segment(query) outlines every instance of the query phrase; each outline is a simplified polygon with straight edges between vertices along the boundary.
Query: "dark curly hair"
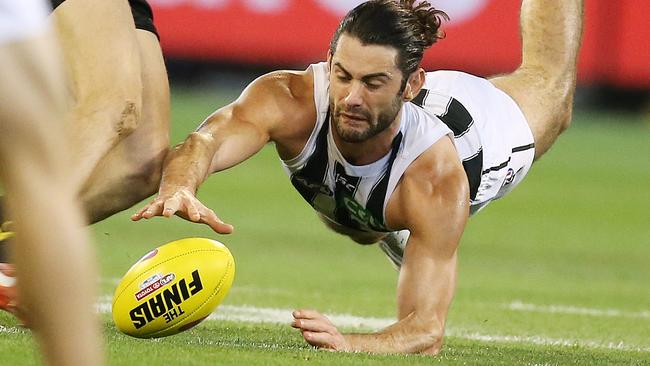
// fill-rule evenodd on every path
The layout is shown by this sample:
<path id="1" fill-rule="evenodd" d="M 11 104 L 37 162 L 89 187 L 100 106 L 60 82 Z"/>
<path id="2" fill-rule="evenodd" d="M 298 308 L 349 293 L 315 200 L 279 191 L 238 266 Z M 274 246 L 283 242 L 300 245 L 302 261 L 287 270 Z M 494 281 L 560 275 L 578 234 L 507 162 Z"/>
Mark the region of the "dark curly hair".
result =
<path id="1" fill-rule="evenodd" d="M 428 1 L 421 1 L 416 4 L 416 0 L 372 0 L 361 4 L 349 12 L 340 23 L 330 43 L 330 52 L 334 55 L 340 35 L 344 33 L 356 38 L 366 45 L 382 45 L 394 47 L 399 53 L 398 66 L 402 72 L 404 85 L 408 78 L 419 66 L 425 50 L 435 43 L 439 39 L 444 38 L 444 33 L 439 29 L 443 20 L 450 20 L 445 12 L 434 8 Z"/>

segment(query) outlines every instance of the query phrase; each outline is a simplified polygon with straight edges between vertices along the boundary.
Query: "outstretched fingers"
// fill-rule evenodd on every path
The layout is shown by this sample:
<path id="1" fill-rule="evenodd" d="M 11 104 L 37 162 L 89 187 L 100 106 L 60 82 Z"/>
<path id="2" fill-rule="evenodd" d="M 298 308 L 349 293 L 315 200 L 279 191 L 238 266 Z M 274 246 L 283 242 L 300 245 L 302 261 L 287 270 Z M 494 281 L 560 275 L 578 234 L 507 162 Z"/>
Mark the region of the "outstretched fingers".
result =
<path id="1" fill-rule="evenodd" d="M 215 214 L 213 210 L 203 207 L 206 209 L 200 213 L 200 221 L 210 226 L 215 232 L 222 234 L 229 234 L 233 232 L 234 228 L 233 226 L 224 222 Z"/>
<path id="2" fill-rule="evenodd" d="M 217 216 L 213 210 L 206 207 L 200 202 L 197 200 L 186 207 L 188 208 L 185 212 L 181 211 L 177 212 L 178 215 L 190 221 L 201 223 L 208 225 L 211 229 L 220 234 L 228 234 L 232 233 L 234 229 L 233 226 L 224 222 Z"/>
<path id="3" fill-rule="evenodd" d="M 292 313 L 294 320 L 292 326 L 300 331 L 306 342 L 313 346 L 330 350 L 343 351 L 347 351 L 349 346 L 344 336 L 338 330 L 328 318 L 316 311 L 312 310 L 297 310 Z"/>
<path id="4" fill-rule="evenodd" d="M 176 196 L 172 196 L 172 197 L 162 202 L 163 208 L 162 212 L 162 216 L 164 216 L 168 218 L 173 216 L 173 215 L 179 211 L 181 204 L 181 200 Z M 145 217 L 148 218 L 150 217 Z"/>
<path id="5" fill-rule="evenodd" d="M 156 199 L 145 206 L 137 212 L 131 216 L 131 220 L 137 221 L 143 218 L 148 219 L 155 216 L 160 216 L 162 213 L 164 201 Z"/>
<path id="6" fill-rule="evenodd" d="M 157 216 L 171 217 L 175 215 L 192 222 L 207 224 L 211 229 L 220 234 L 230 234 L 234 230 L 233 226 L 222 221 L 215 213 L 200 202 L 193 194 L 181 190 L 170 195 L 160 196 L 130 217 L 133 221 L 137 221 L 143 218 L 148 219 Z"/>

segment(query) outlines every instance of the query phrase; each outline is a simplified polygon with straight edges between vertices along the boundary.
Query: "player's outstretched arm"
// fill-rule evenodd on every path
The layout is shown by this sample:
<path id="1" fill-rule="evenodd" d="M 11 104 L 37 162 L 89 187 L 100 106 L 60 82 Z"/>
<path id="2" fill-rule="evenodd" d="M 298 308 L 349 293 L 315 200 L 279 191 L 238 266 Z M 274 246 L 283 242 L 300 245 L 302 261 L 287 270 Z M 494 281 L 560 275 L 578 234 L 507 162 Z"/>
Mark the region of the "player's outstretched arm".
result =
<path id="1" fill-rule="evenodd" d="M 367 334 L 341 334 L 327 318 L 313 310 L 295 310 L 293 327 L 298 328 L 307 342 L 317 347 L 341 351 L 355 351 L 377 353 L 414 353 L 437 354 L 441 348 L 448 309 L 455 290 L 457 259 L 457 248 L 469 214 L 469 190 L 466 175 L 456 155 L 452 142 L 446 138 L 438 142 L 409 167 L 389 202 L 387 209 L 387 220 L 390 226 L 396 228 L 407 228 L 411 231 L 400 272 L 398 287 L 398 321 L 384 330 Z"/>
<path id="2" fill-rule="evenodd" d="M 200 202 L 196 197 L 197 189 L 211 173 L 217 172 L 241 163 L 256 153 L 282 129 L 281 124 L 291 122 L 287 112 L 301 109 L 291 97 L 289 79 L 281 71 L 260 77 L 247 87 L 236 101 L 218 110 L 211 115 L 182 143 L 171 150 L 164 162 L 161 182 L 158 195 L 155 199 L 132 216 L 132 220 L 148 219 L 157 216 L 170 217 L 175 214 L 190 221 L 207 224 L 217 233 L 227 234 L 232 232 L 233 226 L 223 222 L 215 213 Z"/>

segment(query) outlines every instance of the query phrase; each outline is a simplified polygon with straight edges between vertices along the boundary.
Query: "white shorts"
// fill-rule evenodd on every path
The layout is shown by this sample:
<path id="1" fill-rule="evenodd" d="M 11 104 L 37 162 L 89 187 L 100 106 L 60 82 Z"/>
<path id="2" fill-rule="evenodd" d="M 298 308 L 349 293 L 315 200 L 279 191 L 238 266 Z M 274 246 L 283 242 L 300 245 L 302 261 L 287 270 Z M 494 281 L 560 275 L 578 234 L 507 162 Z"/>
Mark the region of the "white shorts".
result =
<path id="1" fill-rule="evenodd" d="M 500 141 L 486 141 L 485 144 L 498 143 L 500 151 L 507 151 L 507 155 L 502 155 L 494 161 L 485 161 L 481 181 L 477 194 L 471 205 L 471 214 L 476 213 L 492 201 L 501 198 L 514 189 L 525 177 L 533 163 L 535 154 L 535 148 L 533 134 L 521 110 L 511 97 L 497 89 L 497 104 L 493 98 L 490 108 L 498 110 L 498 115 L 503 118 L 499 129 Z M 483 145 L 486 150 L 491 147 Z"/>
<path id="2" fill-rule="evenodd" d="M 439 118 L 454 130 L 454 141 L 459 157 L 462 161 L 470 182 L 471 204 L 471 213 L 475 213 L 490 202 L 503 196 L 515 187 L 525 176 L 534 159 L 534 139 L 529 126 L 520 108 L 511 97 L 486 79 L 462 72 L 445 70 L 440 70 L 426 73 L 425 89 L 426 93 L 419 102 L 425 109 Z"/>
<path id="3" fill-rule="evenodd" d="M 17 41 L 44 33 L 48 25 L 49 3 L 43 0 L 2 0 L 0 3 L 0 44 L 4 44 Z"/>
<path id="4" fill-rule="evenodd" d="M 485 79 L 454 71 L 438 71 L 427 74 L 427 87 L 429 91 L 425 106 L 433 115 L 441 115 L 447 107 L 447 101 L 451 97 L 459 101 L 468 110 L 474 121 L 474 137 L 464 136 L 468 140 L 455 139 L 457 151 L 464 148 L 471 152 L 477 148 L 472 145 L 473 137 L 480 143 L 483 158 L 480 173 L 480 180 L 475 198 L 471 200 L 470 216 L 484 208 L 491 202 L 506 195 L 524 179 L 532 164 L 535 156 L 534 139 L 531 129 L 522 111 L 512 98 Z M 408 229 L 390 233 L 378 242 L 379 246 L 394 266 L 400 268 L 404 251 L 409 235 Z"/>

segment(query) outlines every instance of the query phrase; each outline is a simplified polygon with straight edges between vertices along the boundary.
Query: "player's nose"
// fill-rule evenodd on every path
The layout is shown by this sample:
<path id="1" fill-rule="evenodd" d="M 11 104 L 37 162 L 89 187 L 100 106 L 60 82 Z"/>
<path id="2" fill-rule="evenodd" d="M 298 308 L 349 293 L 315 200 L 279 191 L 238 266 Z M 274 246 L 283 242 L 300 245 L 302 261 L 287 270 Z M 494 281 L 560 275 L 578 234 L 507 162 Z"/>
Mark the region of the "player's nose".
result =
<path id="1" fill-rule="evenodd" d="M 346 95 L 344 101 L 348 108 L 352 107 L 361 106 L 363 102 L 363 86 L 359 83 L 352 82 L 346 91 Z"/>

